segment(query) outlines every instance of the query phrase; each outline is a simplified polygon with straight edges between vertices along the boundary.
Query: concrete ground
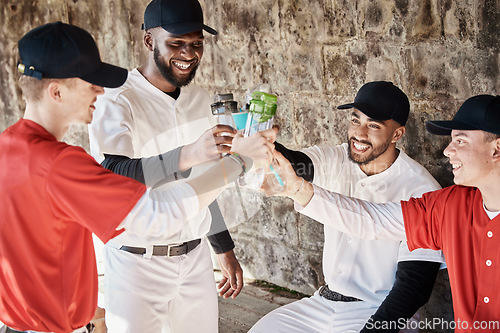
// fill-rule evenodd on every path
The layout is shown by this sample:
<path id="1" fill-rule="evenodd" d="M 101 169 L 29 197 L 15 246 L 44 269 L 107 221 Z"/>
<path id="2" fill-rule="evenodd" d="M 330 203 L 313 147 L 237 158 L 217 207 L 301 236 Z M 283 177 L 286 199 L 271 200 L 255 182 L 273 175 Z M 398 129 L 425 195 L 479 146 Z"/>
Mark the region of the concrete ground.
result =
<path id="1" fill-rule="evenodd" d="M 261 282 L 250 280 L 246 280 L 243 289 L 236 299 L 224 299 L 219 296 L 219 333 L 245 333 L 264 315 L 278 307 L 294 301 L 304 296 Z M 93 320 L 96 327 L 95 333 L 107 333 L 104 320 L 104 311 L 99 307 Z M 220 272 L 214 271 L 216 281 L 220 281 Z M 99 292 L 104 292 L 101 287 Z M 99 279 L 102 280 L 102 275 Z"/>
<path id="2" fill-rule="evenodd" d="M 219 333 L 245 333 L 264 315 L 278 307 L 297 300 L 303 296 L 280 289 L 276 290 L 272 287 L 253 281 L 246 281 L 242 291 L 235 299 L 224 299 L 219 296 Z M 219 274 L 216 272 L 216 280 Z"/>

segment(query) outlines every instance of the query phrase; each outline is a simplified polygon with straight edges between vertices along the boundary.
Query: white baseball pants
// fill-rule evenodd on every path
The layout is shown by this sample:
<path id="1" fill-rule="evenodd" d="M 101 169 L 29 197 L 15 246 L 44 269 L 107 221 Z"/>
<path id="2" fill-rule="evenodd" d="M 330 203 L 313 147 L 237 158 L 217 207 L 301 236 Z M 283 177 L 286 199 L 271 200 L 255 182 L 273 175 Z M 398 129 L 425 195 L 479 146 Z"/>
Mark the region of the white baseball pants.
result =
<path id="1" fill-rule="evenodd" d="M 199 245 L 188 254 L 174 257 L 154 256 L 147 260 L 141 255 L 133 254 L 113 248 L 105 245 L 105 273 L 104 278 L 106 321 L 109 333 L 182 333 L 191 332 L 218 333 L 218 307 L 215 281 L 209 247 L 205 238 Z"/>
<path id="2" fill-rule="evenodd" d="M 262 318 L 250 329 L 249 333 L 357 333 L 362 329 L 371 315 L 375 313 L 378 307 L 363 301 L 355 302 L 342 302 L 330 301 L 320 296 L 317 290 L 314 295 L 288 304 L 272 311 Z M 416 331 L 410 330 L 401 330 L 401 332 L 412 333 Z"/>

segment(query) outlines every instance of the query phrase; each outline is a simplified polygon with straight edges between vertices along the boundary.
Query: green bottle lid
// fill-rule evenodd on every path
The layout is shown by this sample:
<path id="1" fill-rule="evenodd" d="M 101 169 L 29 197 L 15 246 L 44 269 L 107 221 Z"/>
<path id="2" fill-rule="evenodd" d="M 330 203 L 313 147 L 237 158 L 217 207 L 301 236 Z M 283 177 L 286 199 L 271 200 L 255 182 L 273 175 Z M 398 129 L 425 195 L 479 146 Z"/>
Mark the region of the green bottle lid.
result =
<path id="1" fill-rule="evenodd" d="M 261 117 L 259 118 L 258 122 L 264 122 L 269 120 L 275 115 L 277 107 L 277 97 L 276 95 L 258 91 L 252 93 L 252 98 L 250 101 L 250 112 L 257 113 L 261 113 Z"/>

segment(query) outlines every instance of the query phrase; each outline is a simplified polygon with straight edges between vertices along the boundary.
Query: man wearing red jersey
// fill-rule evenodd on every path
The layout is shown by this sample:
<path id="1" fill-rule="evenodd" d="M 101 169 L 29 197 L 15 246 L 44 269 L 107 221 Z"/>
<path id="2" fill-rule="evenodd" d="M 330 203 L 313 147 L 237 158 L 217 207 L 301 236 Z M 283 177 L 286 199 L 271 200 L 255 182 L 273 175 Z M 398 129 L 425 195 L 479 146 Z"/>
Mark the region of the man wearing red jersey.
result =
<path id="1" fill-rule="evenodd" d="M 500 96 L 478 95 L 466 100 L 451 121 L 430 121 L 426 125 L 429 132 L 439 135 L 451 135 L 451 141 L 444 152 L 453 168 L 454 180 L 456 185 L 425 194 L 420 198 L 398 203 L 374 204 L 340 195 L 320 188 L 307 182 L 300 189 L 301 179 L 296 176 L 290 164 L 278 153 L 274 153 L 286 171 L 287 184 L 292 184 L 284 194 L 295 200 L 295 207 L 299 212 L 347 233 L 366 239 L 379 239 L 408 240 L 409 249 L 428 248 L 443 251 L 448 269 L 452 291 L 455 322 L 446 324 L 458 332 L 500 332 L 500 298 L 496 290 L 496 284 L 500 279 L 500 250 L 498 240 L 500 230 Z"/>
<path id="2" fill-rule="evenodd" d="M 153 190 L 134 180 L 113 173 L 103 168 L 80 147 L 71 146 L 60 141 L 72 123 L 91 123 L 96 97 L 104 92 L 103 87 L 119 87 L 128 76 L 125 69 L 101 62 L 95 40 L 87 31 L 71 25 L 55 22 L 33 29 L 18 41 L 20 60 L 18 68 L 22 75 L 19 82 L 27 101 L 24 117 L 0 135 L 0 231 L 0 321 L 8 326 L 7 331 L 70 333 L 92 332 L 89 323 L 96 309 L 98 284 L 92 233 L 96 234 L 105 243 L 125 230 L 152 238 L 165 236 L 185 228 L 195 227 L 185 222 L 214 200 L 221 187 L 235 179 L 251 165 L 253 159 L 269 165 L 276 131 L 267 131 L 248 139 L 236 134 L 232 142 L 231 152 L 249 153 L 247 158 L 234 154 L 219 160 L 196 178 L 165 190 Z M 172 247 L 152 249 L 174 255 L 181 255 L 193 250 L 187 243 Z"/>

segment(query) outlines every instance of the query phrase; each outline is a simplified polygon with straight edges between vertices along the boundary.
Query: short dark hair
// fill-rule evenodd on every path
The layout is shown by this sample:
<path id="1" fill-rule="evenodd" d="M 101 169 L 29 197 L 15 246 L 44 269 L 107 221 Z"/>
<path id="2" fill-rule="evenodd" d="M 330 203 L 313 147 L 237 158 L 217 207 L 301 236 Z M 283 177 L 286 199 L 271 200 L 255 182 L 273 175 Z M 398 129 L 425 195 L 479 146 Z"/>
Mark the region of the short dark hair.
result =
<path id="1" fill-rule="evenodd" d="M 500 134 L 493 133 L 489 132 L 484 132 L 484 138 L 485 142 L 490 142 L 492 141 L 500 138 Z"/>

